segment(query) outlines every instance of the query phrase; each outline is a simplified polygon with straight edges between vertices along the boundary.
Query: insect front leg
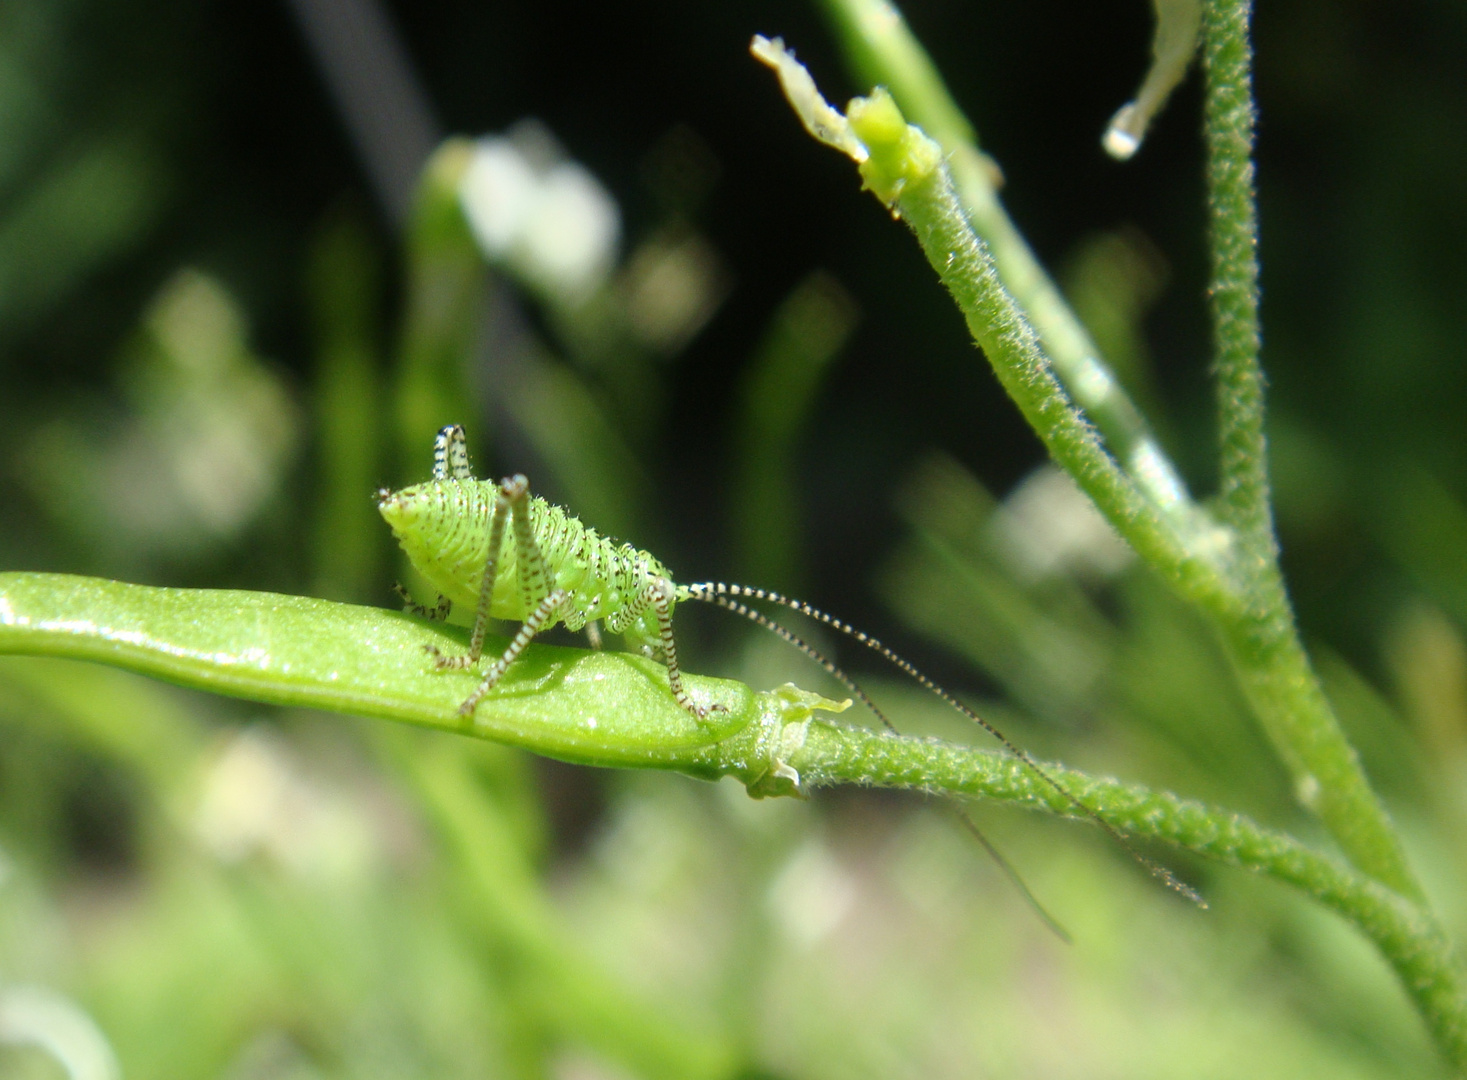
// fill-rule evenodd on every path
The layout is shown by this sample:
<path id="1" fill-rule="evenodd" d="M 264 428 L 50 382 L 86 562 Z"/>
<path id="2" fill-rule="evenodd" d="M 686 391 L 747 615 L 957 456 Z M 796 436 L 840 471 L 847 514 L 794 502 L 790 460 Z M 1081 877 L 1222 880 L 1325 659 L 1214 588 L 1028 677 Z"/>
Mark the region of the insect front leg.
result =
<path id="1" fill-rule="evenodd" d="M 683 684 L 677 658 L 671 619 L 671 607 L 676 595 L 676 586 L 666 577 L 653 578 L 642 591 L 624 610 L 614 626 L 608 619 L 608 628 L 617 631 L 632 624 L 649 606 L 655 611 L 659 629 L 659 645 L 663 660 L 668 669 L 669 687 L 677 704 L 701 722 L 706 720 L 710 712 L 724 712 L 726 708 L 719 704 L 703 707 L 694 702 Z"/>
<path id="2" fill-rule="evenodd" d="M 557 589 L 546 595 L 535 609 L 523 622 L 520 629 L 502 656 L 492 664 L 477 688 L 459 707 L 458 713 L 465 716 L 471 714 L 479 701 L 499 680 L 541 629 L 553 623 L 569 594 L 565 590 Z"/>
<path id="3" fill-rule="evenodd" d="M 512 506 L 516 499 L 528 499 L 528 481 L 522 475 L 502 480 L 492 513 L 488 548 L 468 654 L 448 657 L 433 646 L 428 646 L 427 651 L 435 657 L 435 667 L 439 670 L 456 670 L 474 666 L 482 655 L 500 554 L 504 538 L 506 520 L 513 514 Z"/>

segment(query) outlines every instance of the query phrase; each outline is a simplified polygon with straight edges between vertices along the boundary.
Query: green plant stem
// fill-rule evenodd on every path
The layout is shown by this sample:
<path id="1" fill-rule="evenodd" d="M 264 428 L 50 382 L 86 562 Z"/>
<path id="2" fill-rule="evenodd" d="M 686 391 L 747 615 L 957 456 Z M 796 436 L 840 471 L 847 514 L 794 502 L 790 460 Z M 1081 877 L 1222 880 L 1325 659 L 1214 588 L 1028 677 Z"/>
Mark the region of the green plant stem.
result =
<path id="1" fill-rule="evenodd" d="M 1209 0 L 1204 17 L 1208 202 L 1213 248 L 1212 300 L 1218 382 L 1222 528 L 1216 528 L 1192 505 L 1134 405 L 1100 362 L 1097 350 L 1000 205 L 993 167 L 977 149 L 971 126 L 896 9 L 884 0 L 823 0 L 856 67 L 889 87 L 897 101 L 943 148 L 952 177 L 905 188 L 897 203 L 1005 385 L 1059 463 L 1075 477 L 1132 545 L 1180 592 L 1212 614 L 1255 712 L 1293 776 L 1300 800 L 1319 816 L 1357 867 L 1414 900 L 1423 897 L 1392 827 L 1318 683 L 1298 636 L 1279 566 L 1270 502 L 1264 422 L 1264 379 L 1259 362 L 1258 277 L 1248 0 Z M 1086 436 L 1085 421 L 1093 422 L 1137 489 L 1178 524 L 1174 533 L 1137 506 L 1108 470 L 1099 441 Z M 1083 412 L 1068 406 L 1059 383 Z"/>
<path id="2" fill-rule="evenodd" d="M 1099 430 L 1109 448 L 1142 492 L 1164 513 L 1193 514 L 1195 507 L 1178 472 L 1161 448 L 1147 422 L 1004 208 L 998 190 L 1001 177 L 997 165 L 979 149 L 973 126 L 948 91 L 934 64 L 895 6 L 885 0 L 821 0 L 838 33 L 849 64 L 874 84 L 887 87 L 905 115 L 942 146 L 958 197 L 973 229 L 987 243 L 1002 283 L 1033 324 L 1059 380 Z"/>
<path id="3" fill-rule="evenodd" d="M 962 210 L 940 154 L 920 130 L 905 126 L 887 97 L 881 94 L 851 104 L 850 123 L 871 154 L 860 166 L 864 180 L 879 196 L 890 191 L 900 216 L 906 220 L 1004 386 L 1059 465 L 1069 473 L 1126 540 L 1181 595 L 1212 615 L 1260 721 L 1294 775 L 1300 800 L 1317 813 L 1357 867 L 1415 900 L 1421 897 L 1389 819 L 1373 793 L 1318 684 L 1300 642 L 1272 547 L 1261 549 L 1200 512 L 1186 518 L 1161 514 L 1117 465 L 1051 371 L 1049 362 L 1023 311 L 1004 288 L 991 255 Z"/>
<path id="4" fill-rule="evenodd" d="M 1204 12 L 1205 123 L 1213 279 L 1209 290 L 1213 309 L 1220 438 L 1220 514 L 1235 530 L 1234 568 L 1245 602 L 1213 610 L 1239 677 L 1269 737 L 1292 774 L 1299 800 L 1318 815 L 1357 867 L 1419 903 L 1424 898 L 1384 809 L 1375 795 L 1324 694 L 1300 640 L 1278 561 L 1278 547 L 1273 523 L 1264 426 L 1264 378 L 1259 359 L 1257 228 L 1252 156 L 1254 122 L 1249 35 L 1250 0 L 1208 0 Z"/>
<path id="5" fill-rule="evenodd" d="M 1218 618 L 1223 644 L 1254 711 L 1294 779 L 1296 798 L 1322 821 L 1351 861 L 1367 874 L 1414 901 L 1424 903 L 1424 894 L 1412 872 L 1390 820 L 1369 784 L 1354 750 L 1345 736 L 1299 638 L 1283 587 L 1275 572 L 1249 590 L 1254 602 L 1241 610 L 1229 609 Z"/>
<path id="6" fill-rule="evenodd" d="M 1250 0 L 1208 0 L 1204 7 L 1205 132 L 1207 152 L 1206 173 L 1213 273 L 1209 291 L 1213 315 L 1220 436 L 1220 476 L 1219 513 L 1239 530 L 1250 555 L 1276 561 L 1264 427 L 1264 379 L 1259 359 L 1258 279 L 1256 201 L 1252 158 L 1255 120 L 1251 84 L 1251 47 L 1249 41 Z"/>
<path id="7" fill-rule="evenodd" d="M 1027 317 L 1004 287 L 988 247 L 974 231 L 959 202 L 946 169 L 937 168 L 904 184 L 896 204 L 934 269 L 953 296 L 976 342 L 983 348 L 1000 381 L 1057 462 L 1078 482 L 1126 540 L 1182 594 L 1213 610 L 1236 603 L 1236 594 L 1222 564 L 1228 538 L 1200 512 L 1183 519 L 1162 514 L 1107 452 L 1098 435 L 1058 381 Z"/>
<path id="8" fill-rule="evenodd" d="M 1429 912 L 1372 880 L 1282 834 L 1265 829 L 1250 820 L 1171 795 L 1081 774 L 1052 763 L 1043 767 L 1069 792 L 1102 814 L 1107 821 L 1128 834 L 1163 840 L 1215 860 L 1263 874 L 1298 888 L 1358 927 L 1377 947 L 1397 973 L 1445 1056 L 1459 1069 L 1467 1069 L 1467 996 L 1448 941 Z M 1013 758 L 929 740 L 924 743 L 879 732 L 849 729 L 818 721 L 810 725 L 801 748 L 788 759 L 809 784 L 840 782 L 975 795 L 1023 803 L 1063 816 L 1079 817 L 1074 805 Z"/>
<path id="9" fill-rule="evenodd" d="M 1262 421 L 1262 379 L 1257 360 L 1256 268 L 1250 159 L 1251 133 L 1246 4 L 1216 0 L 1205 18 L 1209 82 L 1210 182 L 1221 222 L 1216 263 L 1224 298 L 1219 305 L 1219 340 L 1227 354 L 1223 394 L 1226 465 L 1239 470 L 1224 490 L 1229 522 L 1219 526 L 1201 513 L 1165 518 L 1112 458 L 1055 376 L 1024 311 L 1006 291 L 989 248 L 975 232 L 953 186 L 941 147 L 904 119 L 886 90 L 850 103 L 845 119 L 857 148 L 833 141 L 857 161 L 865 185 L 907 221 L 1004 386 L 1059 465 L 1065 468 L 1129 543 L 1178 593 L 1211 614 L 1258 716 L 1295 778 L 1300 800 L 1316 811 L 1354 864 L 1406 904 L 1421 933 L 1407 933 L 1401 920 L 1356 921 L 1388 952 L 1449 1057 L 1464 1066 L 1463 1004 L 1448 943 L 1425 904 L 1388 818 L 1369 786 L 1303 651 L 1280 573 L 1270 515 Z M 756 40 L 756 55 L 776 67 L 780 53 Z M 813 105 L 793 93 L 790 99 L 808 126 Z M 1321 887 L 1317 894 L 1328 902 L 1333 889 Z"/>

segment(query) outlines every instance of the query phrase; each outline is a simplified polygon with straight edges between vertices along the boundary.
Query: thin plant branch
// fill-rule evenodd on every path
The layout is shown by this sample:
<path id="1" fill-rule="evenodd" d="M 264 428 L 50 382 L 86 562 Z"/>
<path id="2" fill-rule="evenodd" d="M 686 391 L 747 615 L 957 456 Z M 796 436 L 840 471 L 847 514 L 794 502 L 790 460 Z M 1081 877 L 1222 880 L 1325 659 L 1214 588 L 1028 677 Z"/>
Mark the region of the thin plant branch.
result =
<path id="1" fill-rule="evenodd" d="M 852 67 L 873 84 L 887 88 L 905 115 L 942 146 L 960 202 L 972 227 L 990 249 L 1000 279 L 1037 332 L 1057 378 L 1102 434 L 1108 447 L 1142 492 L 1164 513 L 1188 517 L 1199 513 L 1174 465 L 1166 455 L 1144 417 L 1007 212 L 1000 197 L 1001 172 L 993 159 L 981 151 L 971 122 L 951 96 L 934 64 L 895 6 L 886 0 L 822 0 Z"/>

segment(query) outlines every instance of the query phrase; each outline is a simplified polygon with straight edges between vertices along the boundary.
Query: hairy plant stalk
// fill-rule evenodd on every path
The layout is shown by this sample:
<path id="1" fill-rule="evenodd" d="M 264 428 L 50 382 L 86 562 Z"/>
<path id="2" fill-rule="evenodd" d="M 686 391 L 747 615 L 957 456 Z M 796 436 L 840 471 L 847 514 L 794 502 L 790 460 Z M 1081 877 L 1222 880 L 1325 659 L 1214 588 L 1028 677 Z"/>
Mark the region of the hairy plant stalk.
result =
<path id="1" fill-rule="evenodd" d="M 881 0 L 826 0 L 855 58 L 891 81 L 937 125 L 952 174 L 973 176 L 961 189 L 943 175 L 910 178 L 890 200 L 913 229 L 1003 383 L 1058 462 L 1072 474 L 1127 540 L 1181 593 L 1213 616 L 1251 704 L 1292 775 L 1300 801 L 1323 821 L 1354 864 L 1414 900 L 1422 896 L 1391 824 L 1342 732 L 1300 642 L 1279 567 L 1271 511 L 1264 429 L 1264 380 L 1259 362 L 1257 233 L 1252 161 L 1253 121 L 1248 0 L 1211 0 L 1204 13 L 1209 203 L 1221 445 L 1220 526 L 1189 503 L 1157 503 L 1155 489 L 1128 459 L 1147 438 L 1143 429 L 1123 423 L 1083 392 L 1087 382 L 1064 373 L 1083 337 L 1078 321 L 1036 264 L 996 200 L 990 170 L 972 169 L 971 129 L 893 6 Z M 1168 506 L 1181 516 L 1172 529 L 1178 551 L 1137 541 L 1155 539 L 1155 526 L 1118 495 L 1118 485 L 1104 482 L 1106 450 L 1126 464 L 1125 475 L 1153 506 Z M 1082 444 L 1057 421 L 1068 408 L 1083 425 L 1093 421 L 1105 439 L 1079 453 L 1060 453 Z"/>
<path id="2" fill-rule="evenodd" d="M 1209 291 L 1213 308 L 1220 443 L 1220 512 L 1234 530 L 1234 572 L 1245 602 L 1214 610 L 1230 656 L 1257 715 L 1293 777 L 1298 799 L 1321 819 L 1354 864 L 1369 875 L 1418 902 L 1425 900 L 1383 806 L 1375 795 L 1319 683 L 1300 640 L 1278 562 L 1278 547 L 1273 523 L 1264 426 L 1264 378 L 1259 359 L 1257 228 L 1252 156 L 1254 121 L 1249 34 L 1250 0 L 1208 0 L 1204 12 L 1205 125 L 1213 278 Z"/>
<path id="3" fill-rule="evenodd" d="M 1259 327 L 1256 198 L 1252 157 L 1255 121 L 1251 82 L 1252 57 L 1248 34 L 1252 0 L 1211 0 L 1205 6 L 1204 35 L 1206 174 L 1212 272 L 1209 294 L 1214 322 L 1214 362 L 1219 410 L 1221 487 L 1217 506 L 1222 518 L 1237 528 L 1250 555 L 1276 561 L 1264 423 L 1264 378 L 1259 359 L 1261 338 Z"/>
<path id="4" fill-rule="evenodd" d="M 999 194 L 1000 170 L 993 160 L 981 151 L 971 122 L 952 98 L 934 64 L 897 9 L 889 0 L 823 0 L 823 5 L 839 35 L 850 65 L 873 84 L 887 88 L 905 115 L 942 146 L 959 200 L 974 230 L 987 244 L 1002 282 L 1033 325 L 1061 383 L 1098 429 L 1111 451 L 1143 493 L 1164 513 L 1193 514 L 1197 510 L 1176 468 L 1159 445 L 1146 420 L 1005 209 Z"/>
<path id="5" fill-rule="evenodd" d="M 1284 834 L 1268 830 L 1243 817 L 1160 792 L 1080 773 L 1046 762 L 1044 767 L 1064 788 L 1128 835 L 1162 840 L 1200 855 L 1276 879 L 1303 891 L 1356 926 L 1391 964 L 1447 1059 L 1467 1070 L 1467 993 L 1450 945 L 1433 916 L 1424 908 Z M 810 784 L 837 782 L 981 796 L 1025 804 L 1055 814 L 1087 820 L 1073 804 L 1013 757 L 929 740 L 914 740 L 880 732 L 857 730 L 816 721 L 788 762 Z"/>
<path id="6" fill-rule="evenodd" d="M 1301 644 L 1280 571 L 1270 509 L 1263 421 L 1263 380 L 1258 358 L 1256 234 L 1251 160 L 1252 120 L 1247 0 L 1212 0 L 1205 17 L 1208 88 L 1208 176 L 1215 240 L 1215 285 L 1226 523 L 1200 513 L 1180 518 L 1162 514 L 1129 473 L 1120 468 L 1056 375 L 1027 314 L 1005 288 L 994 257 L 975 229 L 953 185 L 942 148 L 904 118 L 886 90 L 852 101 L 844 117 L 829 108 L 781 43 L 755 39 L 754 54 L 778 71 L 793 106 L 812 133 L 855 159 L 866 187 L 907 222 L 1001 381 L 1058 464 L 1072 476 L 1127 541 L 1176 591 L 1212 616 L 1253 708 L 1292 774 L 1300 801 L 1319 816 L 1354 865 L 1401 898 L 1423 930 L 1402 953 L 1397 929 L 1376 937 L 1408 984 L 1448 1056 L 1462 1065 L 1462 1031 L 1467 1029 L 1460 992 L 1419 994 L 1426 981 L 1416 967 L 1427 962 L 1440 972 L 1454 971 L 1449 947 L 1408 867 L 1399 839 L 1342 732 Z"/>
<path id="7" fill-rule="evenodd" d="M 1388 818 L 1375 797 L 1318 684 L 1299 641 L 1276 562 L 1243 559 L 1233 550 L 1236 534 L 1195 520 L 1187 531 L 1161 515 L 1125 479 L 1079 411 L 1050 372 L 1041 347 L 1020 310 L 1002 286 L 991 258 L 961 212 L 943 169 L 904 187 L 897 204 L 993 365 L 999 378 L 1055 458 L 1076 480 L 1127 541 L 1182 595 L 1208 611 L 1216 620 L 1249 698 L 1294 776 L 1300 797 L 1324 822 L 1356 865 L 1409 897 L 1420 897 Z"/>

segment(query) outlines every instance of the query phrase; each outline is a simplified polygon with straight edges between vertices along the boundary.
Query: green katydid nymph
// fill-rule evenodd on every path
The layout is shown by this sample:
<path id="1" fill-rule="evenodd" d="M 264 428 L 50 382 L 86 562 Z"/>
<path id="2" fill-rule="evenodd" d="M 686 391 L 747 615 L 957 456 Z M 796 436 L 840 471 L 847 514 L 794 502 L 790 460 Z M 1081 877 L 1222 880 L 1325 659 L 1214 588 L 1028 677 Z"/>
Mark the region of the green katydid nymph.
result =
<path id="1" fill-rule="evenodd" d="M 1200 897 L 1163 867 L 1136 851 L 1119 831 L 986 720 L 878 640 L 805 603 L 766 590 L 716 582 L 676 585 L 667 567 L 649 553 L 601 535 L 567 511 L 531 494 L 524 475 L 493 481 L 473 478 L 462 427 L 450 424 L 435 437 L 432 479 L 397 491 L 380 490 L 377 505 L 411 562 L 440 594 L 433 609 L 409 603 L 412 611 L 443 619 L 454 603 L 476 611 L 467 654 L 448 656 L 430 647 L 436 669 L 447 671 L 474 668 L 479 664 L 490 618 L 520 621 L 520 629 L 458 710 L 469 716 L 539 632 L 562 623 L 572 631 L 585 629 L 599 647 L 599 624 L 667 664 L 669 691 L 680 706 L 702 723 L 716 707 L 698 703 L 688 692 L 678 666 L 671 614 L 678 602 L 696 600 L 721 606 L 767 627 L 822 665 L 894 732 L 892 723 L 851 678 L 806 642 L 741 600 L 766 601 L 795 610 L 862 642 L 991 734 L 1005 749 L 1117 841 L 1167 885 L 1205 907 Z"/>

